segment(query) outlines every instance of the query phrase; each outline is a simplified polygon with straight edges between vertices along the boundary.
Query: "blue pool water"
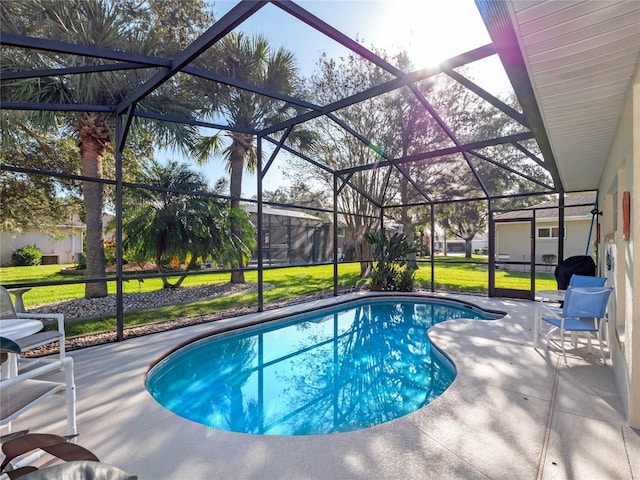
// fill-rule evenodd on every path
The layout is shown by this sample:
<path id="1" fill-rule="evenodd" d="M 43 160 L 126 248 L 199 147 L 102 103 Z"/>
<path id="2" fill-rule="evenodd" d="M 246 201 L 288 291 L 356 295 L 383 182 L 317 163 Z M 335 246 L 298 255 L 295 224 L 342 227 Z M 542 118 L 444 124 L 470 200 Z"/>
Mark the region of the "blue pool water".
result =
<path id="1" fill-rule="evenodd" d="M 146 375 L 146 388 L 160 404 L 180 416 L 208 426 L 237 432 L 277 435 L 304 435 L 351 431 L 386 422 L 414 411 L 438 397 L 452 382 L 455 376 L 455 367 L 428 342 L 427 331 L 430 326 L 451 318 L 497 318 L 492 314 L 451 302 L 386 299 L 353 303 L 294 317 L 274 325 L 255 327 L 203 339 L 182 348 L 160 361 Z"/>

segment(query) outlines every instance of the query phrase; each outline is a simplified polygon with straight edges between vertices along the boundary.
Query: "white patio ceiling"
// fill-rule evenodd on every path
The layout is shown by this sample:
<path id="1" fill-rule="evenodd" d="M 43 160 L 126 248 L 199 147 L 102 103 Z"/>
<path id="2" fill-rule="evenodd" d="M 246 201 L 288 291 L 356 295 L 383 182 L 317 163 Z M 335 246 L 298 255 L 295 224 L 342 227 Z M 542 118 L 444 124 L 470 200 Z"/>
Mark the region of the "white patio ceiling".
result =
<path id="1" fill-rule="evenodd" d="M 640 0 L 538 1 L 506 0 L 509 12 L 558 169 L 565 191 L 583 191 L 597 188 L 612 141 L 625 98 L 631 83 L 631 79 L 640 58 Z"/>

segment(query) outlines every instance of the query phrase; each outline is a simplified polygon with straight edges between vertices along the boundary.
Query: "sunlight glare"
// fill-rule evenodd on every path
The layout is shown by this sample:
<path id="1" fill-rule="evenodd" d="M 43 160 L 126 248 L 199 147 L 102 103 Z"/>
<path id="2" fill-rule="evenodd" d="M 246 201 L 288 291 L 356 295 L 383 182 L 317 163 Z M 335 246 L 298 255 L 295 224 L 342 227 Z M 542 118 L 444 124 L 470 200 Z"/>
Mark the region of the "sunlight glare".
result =
<path id="1" fill-rule="evenodd" d="M 391 2 L 385 2 L 385 8 L 380 10 L 379 27 L 371 40 L 374 45 L 385 49 L 390 53 L 403 49 L 407 51 L 416 69 L 436 66 L 439 62 L 491 42 L 473 0 L 395 0 Z"/>

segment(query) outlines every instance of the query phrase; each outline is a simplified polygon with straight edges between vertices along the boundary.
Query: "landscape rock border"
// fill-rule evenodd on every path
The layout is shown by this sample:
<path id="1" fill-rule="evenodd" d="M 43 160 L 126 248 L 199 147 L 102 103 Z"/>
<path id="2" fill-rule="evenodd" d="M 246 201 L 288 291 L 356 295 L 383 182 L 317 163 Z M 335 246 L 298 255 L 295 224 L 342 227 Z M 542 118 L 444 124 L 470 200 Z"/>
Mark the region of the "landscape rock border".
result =
<path id="1" fill-rule="evenodd" d="M 242 294 L 257 290 L 257 284 L 234 284 L 226 283 L 196 287 L 181 287 L 177 289 L 165 289 L 152 292 L 126 294 L 124 300 L 126 312 L 215 298 Z M 123 334 L 125 339 L 152 334 L 256 312 L 256 307 L 252 306 L 231 308 L 211 313 L 129 327 L 125 327 Z M 77 321 L 87 318 L 87 316 L 77 317 L 78 309 L 92 305 L 92 312 L 98 312 L 89 318 L 114 316 L 115 312 L 115 294 L 101 299 L 76 299 L 29 309 L 30 313 L 42 313 L 59 312 L 69 316 L 65 321 Z M 71 351 L 102 344 L 118 341 L 116 331 L 98 333 L 66 338 L 65 347 L 67 351 Z M 273 309 L 293 304 L 306 302 L 327 296 L 326 291 L 320 293 L 305 295 L 278 301 L 265 302 L 265 310 Z M 58 353 L 59 349 L 57 344 L 41 346 L 23 353 L 23 357 L 32 358 Z M 144 303 L 144 307 L 126 309 L 126 305 L 140 305 Z M 274 288 L 272 285 L 265 284 L 264 289 Z M 181 292 L 178 297 L 175 292 Z"/>

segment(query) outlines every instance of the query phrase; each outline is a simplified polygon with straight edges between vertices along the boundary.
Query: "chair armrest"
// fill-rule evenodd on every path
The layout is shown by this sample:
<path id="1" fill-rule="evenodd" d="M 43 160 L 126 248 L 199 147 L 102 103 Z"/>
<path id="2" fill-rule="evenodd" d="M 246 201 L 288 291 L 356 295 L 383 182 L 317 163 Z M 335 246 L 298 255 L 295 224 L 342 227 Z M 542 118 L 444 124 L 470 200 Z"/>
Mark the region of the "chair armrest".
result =
<path id="1" fill-rule="evenodd" d="M 58 330 L 64 335 L 64 314 L 59 313 L 57 314 L 53 313 L 49 314 L 45 313 L 16 313 L 16 318 L 33 319 L 51 319 L 57 321 Z"/>
<path id="2" fill-rule="evenodd" d="M 26 380 L 33 379 L 46 374 L 59 371 L 63 367 L 66 373 L 73 370 L 73 358 L 69 356 L 64 358 L 49 362 L 39 367 L 27 371 L 16 376 L 1 380 L 0 385 L 2 388 L 6 388 L 12 385 L 21 383 Z"/>

